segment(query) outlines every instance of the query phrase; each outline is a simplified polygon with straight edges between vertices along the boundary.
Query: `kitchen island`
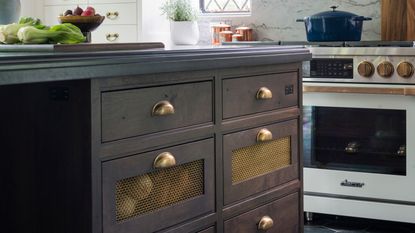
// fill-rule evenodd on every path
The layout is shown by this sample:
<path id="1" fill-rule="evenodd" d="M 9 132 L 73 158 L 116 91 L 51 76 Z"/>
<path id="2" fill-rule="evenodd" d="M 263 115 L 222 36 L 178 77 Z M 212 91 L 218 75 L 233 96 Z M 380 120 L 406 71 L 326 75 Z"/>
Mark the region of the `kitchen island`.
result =
<path id="1" fill-rule="evenodd" d="M 178 232 L 254 232 L 258 231 L 296 233 L 302 231 L 301 118 L 301 62 L 311 58 L 310 52 L 302 47 L 231 47 L 187 49 L 61 53 L 0 53 L 0 88 L 2 165 L 1 215 L 5 217 L 2 228 L 5 232 L 46 233 L 75 232 L 79 233 Z"/>

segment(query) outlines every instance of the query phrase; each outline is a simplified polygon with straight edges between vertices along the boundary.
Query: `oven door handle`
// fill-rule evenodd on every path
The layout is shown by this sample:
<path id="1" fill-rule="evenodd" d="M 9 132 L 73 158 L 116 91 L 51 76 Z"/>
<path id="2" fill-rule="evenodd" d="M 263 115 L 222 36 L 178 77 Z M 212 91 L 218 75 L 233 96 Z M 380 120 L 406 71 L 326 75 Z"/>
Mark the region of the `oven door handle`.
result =
<path id="1" fill-rule="evenodd" d="M 392 95 L 415 96 L 415 88 L 405 88 L 407 87 L 399 88 L 381 88 L 367 87 L 337 86 L 323 86 L 307 85 L 303 85 L 303 93 L 336 93 L 359 94 L 371 94 Z"/>

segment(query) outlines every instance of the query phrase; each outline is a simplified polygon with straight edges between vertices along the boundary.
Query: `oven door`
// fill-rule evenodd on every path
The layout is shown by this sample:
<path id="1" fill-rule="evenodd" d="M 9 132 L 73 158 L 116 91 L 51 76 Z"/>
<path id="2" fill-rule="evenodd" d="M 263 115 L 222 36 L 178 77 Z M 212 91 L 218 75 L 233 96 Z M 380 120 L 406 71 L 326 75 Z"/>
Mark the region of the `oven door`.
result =
<path id="1" fill-rule="evenodd" d="M 305 83 L 303 88 L 304 92 L 304 113 L 303 117 L 304 141 L 304 189 L 306 193 L 340 196 L 360 197 L 364 199 L 387 200 L 410 202 L 415 202 L 415 86 L 396 86 L 384 85 Z"/>

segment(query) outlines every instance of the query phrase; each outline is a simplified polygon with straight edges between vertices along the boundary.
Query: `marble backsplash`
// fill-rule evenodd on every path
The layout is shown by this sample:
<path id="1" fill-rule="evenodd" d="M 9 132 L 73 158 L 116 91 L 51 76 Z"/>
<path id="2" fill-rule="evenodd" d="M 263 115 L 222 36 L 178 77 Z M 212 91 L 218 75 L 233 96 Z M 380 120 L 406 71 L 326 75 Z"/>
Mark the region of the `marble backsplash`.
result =
<path id="1" fill-rule="evenodd" d="M 212 17 L 202 15 L 199 19 L 200 34 L 201 32 L 200 44 L 210 44 L 211 40 L 211 25 L 220 22 L 225 22 L 234 26 L 244 25 L 254 28 L 255 40 L 272 40 L 276 41 L 281 40 L 302 41 L 306 41 L 306 36 L 304 23 L 299 23 L 295 20 L 297 19 L 312 15 L 320 12 L 330 10 L 329 6 L 339 6 L 338 10 L 350 12 L 359 15 L 372 18 L 372 21 L 364 21 L 363 27 L 362 40 L 380 40 L 381 35 L 380 30 L 381 25 L 380 20 L 380 5 L 381 0 L 252 0 L 252 14 L 248 16 Z"/>

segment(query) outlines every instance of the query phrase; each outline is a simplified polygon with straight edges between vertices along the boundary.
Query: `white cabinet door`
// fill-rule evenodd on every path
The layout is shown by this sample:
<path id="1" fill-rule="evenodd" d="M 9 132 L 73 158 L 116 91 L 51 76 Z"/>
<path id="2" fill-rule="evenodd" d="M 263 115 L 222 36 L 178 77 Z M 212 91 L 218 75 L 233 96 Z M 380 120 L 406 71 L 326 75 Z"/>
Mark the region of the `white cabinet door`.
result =
<path id="1" fill-rule="evenodd" d="M 94 4 L 98 3 L 96 4 L 103 3 L 134 3 L 137 1 L 135 0 L 89 0 L 89 4 L 91 5 Z M 145 0 L 148 1 L 152 1 L 150 0 Z"/>
<path id="2" fill-rule="evenodd" d="M 44 5 L 70 5 L 74 7 L 75 9 L 76 5 L 87 4 L 88 1 L 86 0 L 44 0 Z"/>
<path id="3" fill-rule="evenodd" d="M 92 43 L 120 43 L 133 42 L 137 42 L 138 38 L 137 37 L 137 26 L 135 25 L 101 25 L 97 30 L 92 33 Z"/>
<path id="4" fill-rule="evenodd" d="M 93 6 L 98 14 L 99 14 L 106 17 L 103 23 L 105 25 L 112 25 L 117 24 L 128 25 L 128 24 L 132 25 L 136 25 L 137 23 L 137 4 L 135 3 L 125 3 L 123 4 L 97 4 Z"/>

